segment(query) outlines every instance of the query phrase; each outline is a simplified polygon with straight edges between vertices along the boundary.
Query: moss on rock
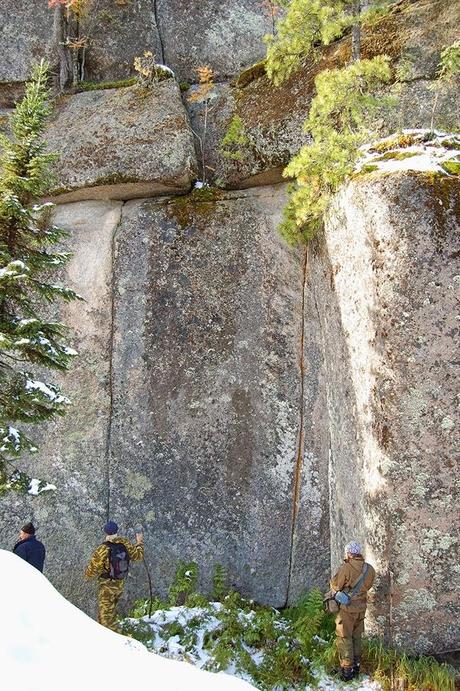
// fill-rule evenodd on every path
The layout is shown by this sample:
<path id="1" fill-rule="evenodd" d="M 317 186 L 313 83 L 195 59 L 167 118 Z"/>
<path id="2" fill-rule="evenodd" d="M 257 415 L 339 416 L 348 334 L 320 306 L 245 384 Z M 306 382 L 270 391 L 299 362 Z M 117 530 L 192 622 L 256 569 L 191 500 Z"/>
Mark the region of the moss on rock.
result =
<path id="1" fill-rule="evenodd" d="M 167 207 L 167 213 L 169 218 L 176 221 L 181 229 L 184 229 L 191 226 L 195 226 L 202 229 L 210 219 L 218 217 L 222 210 L 214 203 L 224 198 L 225 194 L 221 189 L 205 187 L 200 189 L 196 188 L 188 195 L 178 196 L 171 200 Z"/>

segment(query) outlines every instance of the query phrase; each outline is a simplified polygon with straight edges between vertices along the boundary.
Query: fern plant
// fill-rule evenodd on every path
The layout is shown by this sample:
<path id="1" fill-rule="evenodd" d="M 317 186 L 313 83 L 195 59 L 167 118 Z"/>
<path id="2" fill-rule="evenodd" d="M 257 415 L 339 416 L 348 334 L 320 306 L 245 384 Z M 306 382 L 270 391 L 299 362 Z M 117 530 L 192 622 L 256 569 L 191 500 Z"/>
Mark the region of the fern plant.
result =
<path id="1" fill-rule="evenodd" d="M 227 579 L 227 573 L 225 568 L 221 564 L 217 564 L 214 571 L 213 578 L 213 597 L 214 601 L 221 602 L 225 596 L 228 592 Z"/>
<path id="2" fill-rule="evenodd" d="M 191 595 L 196 592 L 196 588 L 199 574 L 197 562 L 186 562 L 180 561 L 172 583 L 169 589 L 169 604 L 172 606 L 182 605 L 186 604 Z"/>

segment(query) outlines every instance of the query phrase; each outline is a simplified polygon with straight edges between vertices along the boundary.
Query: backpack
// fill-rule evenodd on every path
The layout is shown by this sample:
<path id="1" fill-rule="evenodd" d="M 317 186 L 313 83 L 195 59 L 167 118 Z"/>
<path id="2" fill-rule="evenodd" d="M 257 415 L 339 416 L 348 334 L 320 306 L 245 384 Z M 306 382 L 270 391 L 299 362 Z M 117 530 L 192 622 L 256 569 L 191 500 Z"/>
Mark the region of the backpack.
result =
<path id="1" fill-rule="evenodd" d="M 108 549 L 109 565 L 109 572 L 107 576 L 108 578 L 116 580 L 122 580 L 128 575 L 130 558 L 127 549 L 123 543 L 111 542 L 107 542 Z"/>

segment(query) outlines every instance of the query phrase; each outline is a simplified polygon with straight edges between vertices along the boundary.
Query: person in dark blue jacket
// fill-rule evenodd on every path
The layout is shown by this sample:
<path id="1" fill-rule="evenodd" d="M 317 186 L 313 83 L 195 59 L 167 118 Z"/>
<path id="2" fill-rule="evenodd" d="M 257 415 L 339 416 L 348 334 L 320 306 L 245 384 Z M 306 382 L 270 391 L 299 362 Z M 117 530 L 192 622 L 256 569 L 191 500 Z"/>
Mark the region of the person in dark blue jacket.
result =
<path id="1" fill-rule="evenodd" d="M 28 522 L 20 531 L 20 540 L 14 545 L 13 552 L 20 557 L 42 572 L 45 559 L 45 547 L 35 536 L 35 529 L 32 523 Z"/>

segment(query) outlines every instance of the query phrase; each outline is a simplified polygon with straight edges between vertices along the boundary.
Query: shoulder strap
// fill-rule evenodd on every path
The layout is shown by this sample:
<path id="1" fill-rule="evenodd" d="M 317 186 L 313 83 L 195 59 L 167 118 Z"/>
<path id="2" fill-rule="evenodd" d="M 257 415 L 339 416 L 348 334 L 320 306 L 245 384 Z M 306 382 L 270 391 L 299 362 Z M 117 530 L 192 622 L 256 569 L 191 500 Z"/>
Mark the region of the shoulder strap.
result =
<path id="1" fill-rule="evenodd" d="M 360 576 L 358 580 L 355 584 L 353 588 L 348 594 L 351 597 L 355 596 L 358 592 L 361 586 L 368 571 L 368 564 L 364 563 L 362 571 Z"/>

